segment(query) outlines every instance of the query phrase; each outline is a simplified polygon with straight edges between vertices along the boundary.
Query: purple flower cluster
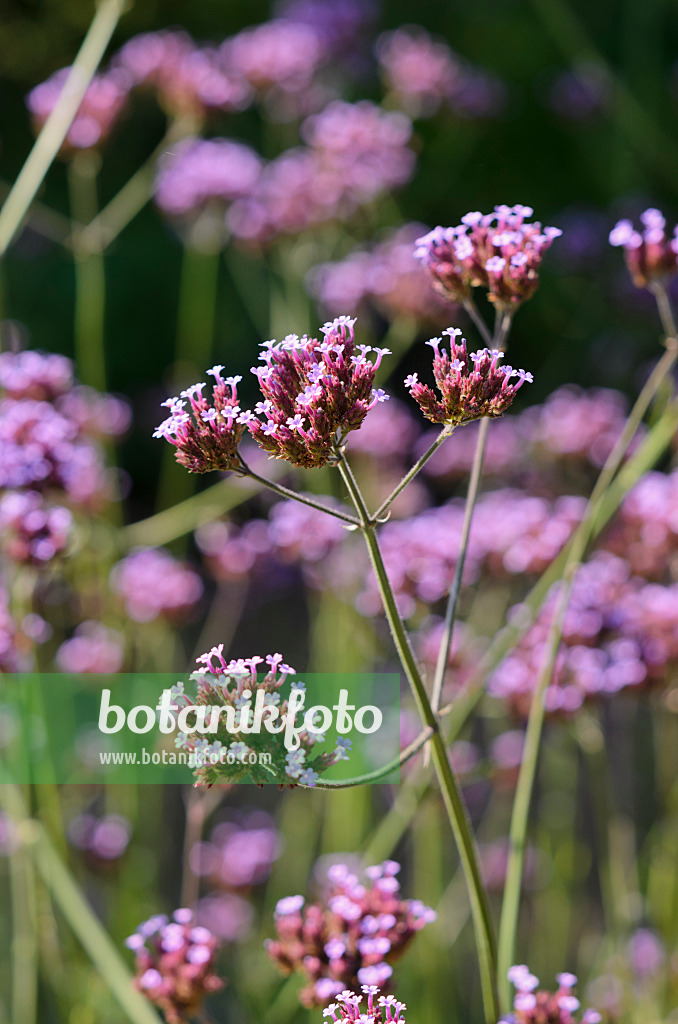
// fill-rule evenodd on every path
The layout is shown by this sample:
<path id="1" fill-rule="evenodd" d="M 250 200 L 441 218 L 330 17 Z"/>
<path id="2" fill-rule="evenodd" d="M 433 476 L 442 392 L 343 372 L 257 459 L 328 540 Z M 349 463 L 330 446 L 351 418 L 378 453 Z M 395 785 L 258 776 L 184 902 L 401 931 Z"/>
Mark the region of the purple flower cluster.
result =
<path id="1" fill-rule="evenodd" d="M 208 840 L 196 844 L 190 852 L 189 862 L 193 872 L 219 888 L 239 892 L 260 884 L 266 880 L 273 864 L 281 852 L 281 837 L 272 818 L 263 811 L 255 811 L 248 814 L 240 821 L 227 820 L 215 826 Z"/>
<path id="2" fill-rule="evenodd" d="M 605 547 L 627 560 L 635 574 L 650 579 L 662 579 L 669 568 L 674 578 L 678 575 L 676 560 L 678 552 L 678 470 L 668 474 L 653 472 L 647 473 L 626 497 L 605 538 Z"/>
<path id="3" fill-rule="evenodd" d="M 67 831 L 68 839 L 72 846 L 84 853 L 92 864 L 108 866 L 120 860 L 127 850 L 132 834 L 132 829 L 129 820 L 117 814 L 110 814 L 98 817 L 90 813 L 84 813 L 75 817 L 70 823 Z"/>
<path id="4" fill-rule="evenodd" d="M 221 48 L 221 56 L 225 65 L 233 70 L 259 92 L 266 92 L 274 87 L 285 92 L 298 93 L 309 89 L 319 68 L 326 58 L 326 50 L 316 30 L 310 25 L 284 18 L 279 18 L 244 30 L 224 42 Z"/>
<path id="5" fill-rule="evenodd" d="M 580 1002 L 573 994 L 573 989 L 577 982 L 576 976 L 567 972 L 557 974 L 558 990 L 554 993 L 538 989 L 539 979 L 534 976 L 525 965 L 515 965 L 508 970 L 508 978 L 516 988 L 513 1006 L 515 1012 L 503 1020 L 512 1024 L 575 1024 L 575 1015 L 580 1008 Z M 581 1024 L 600 1024 L 602 1017 L 596 1010 L 588 1009 L 581 1014 Z"/>
<path id="6" fill-rule="evenodd" d="M 514 310 L 533 295 L 539 284 L 538 274 L 544 254 L 561 231 L 553 226 L 542 229 L 540 222 L 526 222 L 533 212 L 530 207 L 519 205 L 511 207 L 502 205 L 495 207 L 495 212 L 487 215 L 477 212 L 467 213 L 458 227 L 437 227 L 418 241 L 415 255 L 430 272 L 439 291 L 451 301 L 462 302 L 470 298 L 472 288 L 481 287 L 487 290 L 489 300 L 502 310 Z"/>
<path id="7" fill-rule="evenodd" d="M 456 55 L 444 41 L 435 39 L 421 27 L 411 26 L 382 34 L 377 41 L 376 50 L 380 66 L 387 85 L 399 103 L 414 117 L 428 116 L 436 112 L 442 104 L 463 116 L 484 117 L 496 115 L 504 105 L 505 89 L 497 79 Z"/>
<path id="8" fill-rule="evenodd" d="M 179 561 L 165 549 L 140 548 L 131 552 L 113 568 L 110 578 L 112 587 L 123 599 L 127 616 L 138 622 L 150 622 L 163 615 L 171 622 L 179 622 L 196 604 L 203 594 L 203 584 L 197 572 L 188 565 Z"/>
<path id="9" fill-rule="evenodd" d="M 74 383 L 72 362 L 61 354 L 43 353 L 28 350 L 16 352 L 0 352 L 0 388 L 7 397 L 18 399 L 25 398 L 51 402 L 70 391 Z"/>
<path id="10" fill-rule="evenodd" d="M 219 945 L 213 934 L 204 926 L 196 925 L 190 909 L 182 908 L 175 911 L 171 923 L 165 915 L 158 915 L 141 924 L 135 933 L 125 940 L 127 947 L 134 952 L 136 970 L 135 985 L 142 994 L 162 1011 L 168 1024 L 182 1024 L 192 1019 L 199 1010 L 206 994 L 218 992 L 224 984 L 214 970 Z"/>
<path id="11" fill-rule="evenodd" d="M 467 354 L 465 338 L 459 344 L 455 339 L 462 334 L 460 329 L 449 328 L 442 332 L 450 338 L 450 356 L 445 349 L 440 352 L 441 338 L 434 338 L 426 343 L 434 349 L 433 372 L 440 399 L 430 387 L 418 381 L 418 373 L 410 374 L 405 380 L 405 385 L 427 419 L 435 423 L 456 427 L 484 417 L 497 418 L 509 408 L 523 383 L 533 381 L 533 374 L 507 365 L 498 365 L 503 353 L 497 350 L 484 349 Z M 509 383 L 515 375 L 519 379 L 515 385 Z"/>
<path id="12" fill-rule="evenodd" d="M 62 672 L 74 673 L 113 674 L 120 671 L 124 662 L 125 641 L 122 634 L 96 621 L 88 620 L 77 626 L 72 637 L 61 644 L 56 653 L 55 659 L 58 670 Z"/>
<path id="13" fill-rule="evenodd" d="M 46 505 L 41 495 L 34 491 L 9 491 L 0 497 L 0 539 L 3 551 L 11 561 L 20 564 L 44 565 L 64 551 L 68 544 L 73 518 L 69 510 L 60 506 Z"/>
<path id="14" fill-rule="evenodd" d="M 202 393 L 207 383 L 196 384 L 181 392 L 180 396 L 171 398 L 162 403 L 169 411 L 170 415 L 156 428 L 153 436 L 167 441 L 175 447 L 176 461 L 190 472 L 204 473 L 216 470 L 241 472 L 242 466 L 237 450 L 252 413 L 242 412 L 238 403 L 237 385 L 242 378 L 238 376 L 222 378 L 221 373 L 223 366 L 216 366 L 207 372 L 214 378 L 211 403 Z"/>
<path id="15" fill-rule="evenodd" d="M 623 248 L 627 266 L 636 287 L 646 287 L 655 280 L 660 280 L 675 273 L 678 268 L 678 225 L 674 230 L 672 238 L 666 235 L 666 220 L 661 211 L 650 207 L 640 215 L 641 231 L 637 231 L 629 219 L 619 220 L 610 233 L 609 240 L 611 245 Z"/>
<path id="16" fill-rule="evenodd" d="M 265 166 L 256 186 L 249 197 L 233 203 L 227 214 L 227 226 L 240 240 L 265 243 L 282 234 L 294 234 L 314 225 L 338 218 L 344 219 L 385 192 L 405 184 L 413 173 L 416 157 L 408 144 L 411 134 L 411 122 L 402 112 L 386 111 L 367 100 L 352 104 L 337 100 L 304 121 L 302 131 L 307 146 L 287 150 Z"/>
<path id="17" fill-rule="evenodd" d="M 165 213 L 177 217 L 194 215 L 207 206 L 215 209 L 217 213 L 222 212 L 226 204 L 249 195 L 256 184 L 261 170 L 261 160 L 250 147 L 227 139 L 192 139 L 184 140 L 163 156 L 158 165 L 154 187 L 154 197 L 157 204 Z"/>
<path id="18" fill-rule="evenodd" d="M 324 1005 L 346 989 L 357 992 L 361 985 L 385 986 L 392 974 L 391 962 L 403 953 L 418 931 L 436 918 L 435 912 L 418 901 L 402 899 L 397 877 L 401 866 L 392 860 L 367 868 L 365 885 L 343 864 L 334 864 L 327 873 L 328 887 L 320 902 L 305 905 L 304 896 L 290 896 L 278 901 L 275 914 L 277 938 L 267 943 L 267 952 L 284 973 L 300 972 L 308 982 L 299 996 L 305 1006 Z"/>
<path id="19" fill-rule="evenodd" d="M 337 762 L 349 759 L 350 742 L 340 737 L 333 752 L 316 753 L 315 747 L 325 741 L 325 734 L 318 730 L 305 728 L 299 733 L 300 747 L 287 751 L 282 731 L 270 732 L 264 728 L 254 731 L 250 728 L 256 714 L 265 722 L 267 708 L 275 708 L 280 717 L 288 714 L 289 702 L 281 696 L 281 688 L 294 671 L 279 654 L 226 661 L 221 644 L 195 660 L 202 666 L 190 677 L 198 685 L 195 698 L 185 693 L 183 683 L 178 683 L 171 689 L 175 709 L 205 705 L 222 708 L 216 732 L 210 732 L 211 742 L 193 733 L 178 732 L 175 738 L 175 746 L 194 756 L 196 784 L 210 786 L 216 783 L 232 783 L 249 776 L 255 783 L 276 782 L 281 785 L 315 786 L 320 775 Z M 291 683 L 291 694 L 297 692 L 297 716 L 302 717 L 305 684 L 296 680 Z M 268 666 L 263 678 L 258 677 L 259 666 Z M 259 754 L 266 754 L 269 763 L 265 764 Z"/>
<path id="20" fill-rule="evenodd" d="M 405 224 L 371 249 L 356 249 L 340 261 L 321 264 L 311 270 L 307 285 L 329 316 L 336 315 L 342 308 L 358 309 L 361 304 L 369 304 L 389 320 L 404 316 L 443 323 L 449 322 L 450 306 L 434 289 L 429 275 L 421 265 L 413 259 L 412 247 L 424 229 L 420 224 Z"/>
<path id="21" fill-rule="evenodd" d="M 323 1016 L 329 1018 L 337 1024 L 345 1022 L 352 1024 L 405 1024 L 403 1013 L 406 1009 L 406 1005 L 398 1000 L 392 995 L 384 996 L 379 994 L 381 989 L 376 985 L 362 985 L 362 992 L 367 996 L 366 1005 L 363 1007 L 363 996 L 358 995 L 350 990 L 346 990 L 337 994 L 335 1003 L 331 1003 L 323 1012 Z"/>
<path id="22" fill-rule="evenodd" d="M 320 467 L 332 461 L 348 433 L 359 428 L 371 408 L 389 397 L 382 390 L 373 388 L 376 371 L 388 349 L 377 349 L 374 363 L 367 358 L 372 348 L 354 343 L 354 319 L 341 316 L 322 328 L 323 340 L 289 335 L 281 342 L 265 342 L 260 357 L 264 365 L 251 369 L 258 378 L 264 400 L 254 410 L 266 417 L 265 422 L 253 415 L 248 424 L 251 434 L 260 446 L 273 456 L 303 467 Z"/>
<path id="23" fill-rule="evenodd" d="M 545 704 L 549 712 L 573 714 L 588 700 L 613 695 L 626 688 L 665 680 L 668 671 L 678 660 L 678 586 L 649 583 L 632 576 L 627 562 L 605 551 L 596 553 L 577 573 L 564 623 L 562 643 L 557 656 L 551 683 L 546 692 Z M 488 690 L 492 695 L 508 702 L 518 714 L 526 715 L 545 654 L 547 639 L 557 593 L 556 587 L 534 624 L 491 677 Z"/>
<path id="24" fill-rule="evenodd" d="M 125 75 L 115 70 L 95 76 L 88 87 L 82 102 L 69 129 L 61 151 L 63 156 L 69 156 L 78 151 L 96 148 L 106 141 L 116 124 L 127 102 L 129 83 Z M 47 80 L 34 88 L 28 95 L 26 100 L 36 132 L 40 130 L 55 106 L 63 90 L 70 68 L 65 68 L 56 72 Z"/>
<path id="25" fill-rule="evenodd" d="M 153 89 L 161 106 L 173 117 L 201 117 L 215 110 L 230 111 L 242 110 L 251 102 L 252 92 L 246 80 L 236 70 L 225 65 L 218 50 L 208 46 L 199 46 L 183 31 L 162 30 L 157 32 L 140 34 L 125 43 L 114 59 L 113 66 L 126 74 L 132 87 Z"/>

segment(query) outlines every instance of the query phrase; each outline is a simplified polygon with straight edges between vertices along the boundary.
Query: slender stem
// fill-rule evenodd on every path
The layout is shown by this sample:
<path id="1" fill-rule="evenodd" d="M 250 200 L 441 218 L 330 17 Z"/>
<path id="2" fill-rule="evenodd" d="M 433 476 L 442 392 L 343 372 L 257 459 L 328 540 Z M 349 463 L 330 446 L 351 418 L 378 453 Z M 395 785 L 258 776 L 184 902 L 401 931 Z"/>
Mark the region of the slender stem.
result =
<path id="1" fill-rule="evenodd" d="M 59 151 L 85 94 L 95 73 L 128 0 L 101 0 L 81 47 L 71 67 L 59 98 L 44 125 L 0 212 L 0 256 L 4 255 L 21 224 L 48 170 Z"/>
<path id="2" fill-rule="evenodd" d="M 478 434 L 467 494 L 460 541 L 459 553 L 447 604 L 442 640 L 439 648 L 433 683 L 431 701 L 434 712 L 439 710 L 444 679 L 449 659 L 463 574 L 465 565 L 472 519 L 478 492 L 490 421 L 487 417 L 481 421 Z"/>
<path id="3" fill-rule="evenodd" d="M 288 499 L 294 500 L 316 510 L 330 515 L 355 528 L 360 527 L 360 522 L 353 516 L 297 493 L 271 480 L 261 476 L 252 470 L 243 462 L 245 475 L 278 494 Z"/>
<path id="4" fill-rule="evenodd" d="M 105 275 L 104 262 L 101 252 L 81 247 L 81 232 L 75 227 L 72 234 L 75 276 L 74 344 L 79 376 L 82 382 L 103 392 L 106 387 L 105 344 Z M 74 222 L 85 222 L 95 217 L 98 205 L 97 192 L 98 154 L 89 152 L 75 154 L 68 166 L 68 182 L 71 214 Z"/>
<path id="5" fill-rule="evenodd" d="M 433 735 L 433 728 L 425 727 L 413 742 L 400 752 L 399 756 L 384 766 L 362 775 L 345 780 L 329 781 L 316 783 L 314 789 L 339 789 L 348 788 L 379 781 L 401 767 L 414 757 L 424 746 Z"/>
<path id="6" fill-rule="evenodd" d="M 374 526 L 357 483 L 343 454 L 338 452 L 338 467 L 360 518 L 360 525 L 373 566 L 392 635 L 402 666 L 411 688 L 422 720 L 433 732 L 431 739 L 433 759 L 447 813 L 458 850 L 468 889 L 478 950 L 480 973 L 484 1007 L 487 1024 L 496 1024 L 498 1017 L 496 985 L 496 953 L 493 924 L 468 815 L 442 739 L 408 635 L 398 611 L 395 598 L 382 557 Z"/>
<path id="7" fill-rule="evenodd" d="M 463 304 L 463 307 L 481 335 L 487 347 L 492 346 L 492 334 L 485 321 L 481 315 L 477 307 L 473 298 L 469 297 Z"/>
<path id="8" fill-rule="evenodd" d="M 372 517 L 375 522 L 381 520 L 386 511 L 401 492 L 418 474 L 426 463 L 446 439 L 452 435 L 454 428 L 446 424 L 436 439 L 405 475 L 394 489 L 382 503 Z"/>
<path id="9" fill-rule="evenodd" d="M 551 679 L 575 576 L 592 535 L 601 504 L 621 464 L 631 442 L 653 398 L 678 357 L 678 344 L 671 329 L 666 351 L 653 370 L 641 391 L 631 411 L 620 436 L 601 471 L 587 504 L 586 512 L 570 542 L 562 574 L 562 584 L 548 632 L 542 664 L 535 684 L 529 714 L 523 755 L 511 819 L 509 856 L 499 932 L 498 959 L 503 1006 L 508 1009 L 509 991 L 506 972 L 514 960 L 515 945 L 527 828 L 545 713 L 544 696 Z M 667 327 L 672 328 L 672 316 L 669 308 Z M 666 316 L 660 305 L 660 314 Z"/>
<path id="10" fill-rule="evenodd" d="M 148 158 L 100 212 L 81 229 L 80 244 L 91 252 L 99 252 L 105 250 L 144 207 L 150 198 L 158 158 L 170 147 L 183 138 L 194 133 L 198 126 L 192 117 L 174 119 L 170 124 L 163 138 Z M 66 240 L 67 245 L 73 242 L 72 237 Z"/>
<path id="11" fill-rule="evenodd" d="M 443 633 L 437 659 L 432 690 L 432 706 L 436 714 L 439 709 L 443 684 L 449 658 L 468 547 L 471 525 L 480 482 L 489 429 L 489 418 L 484 418 L 480 425 L 468 487 L 458 555 L 453 579 L 447 603 Z M 490 346 L 503 351 L 511 326 L 512 318 L 510 313 L 503 311 L 497 311 L 494 336 L 490 339 Z"/>

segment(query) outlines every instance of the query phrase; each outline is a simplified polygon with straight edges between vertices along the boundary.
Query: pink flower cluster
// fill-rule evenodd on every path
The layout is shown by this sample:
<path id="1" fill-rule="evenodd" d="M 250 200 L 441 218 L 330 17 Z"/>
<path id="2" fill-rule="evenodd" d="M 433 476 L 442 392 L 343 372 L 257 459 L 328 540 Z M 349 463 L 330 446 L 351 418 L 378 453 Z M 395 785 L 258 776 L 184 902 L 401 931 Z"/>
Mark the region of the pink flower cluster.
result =
<path id="1" fill-rule="evenodd" d="M 564 624 L 562 644 L 558 653 L 551 683 L 545 695 L 547 711 L 565 714 L 575 713 L 587 700 L 613 695 L 622 690 L 665 680 L 668 669 L 678 661 L 678 585 L 651 584 L 632 576 L 627 562 L 605 551 L 596 554 L 577 574 Z M 508 702 L 519 715 L 527 713 L 536 681 L 543 663 L 556 594 L 555 589 L 535 623 L 490 678 L 489 693 Z"/>
<path id="2" fill-rule="evenodd" d="M 182 908 L 175 911 L 171 923 L 165 915 L 158 915 L 141 924 L 135 933 L 125 940 L 127 947 L 135 953 L 136 969 L 135 985 L 142 994 L 162 1011 L 168 1024 L 181 1024 L 193 1018 L 200 1008 L 205 995 L 219 991 L 224 983 L 215 972 L 218 942 L 208 928 L 195 924 L 191 909 Z"/>
<path id="3" fill-rule="evenodd" d="M 306 119 L 301 130 L 307 146 L 287 150 L 265 166 L 256 186 L 247 198 L 234 202 L 227 213 L 227 226 L 240 240 L 266 243 L 281 234 L 298 233 L 309 227 L 335 219 L 344 219 L 385 192 L 405 184 L 414 172 L 415 154 L 408 144 L 411 134 L 411 121 L 399 111 L 386 111 L 367 100 L 352 104 L 337 100 L 325 107 L 321 112 Z"/>
<path id="4" fill-rule="evenodd" d="M 402 900 L 397 877 L 401 866 L 392 860 L 367 868 L 365 885 L 343 864 L 334 864 L 327 873 L 328 886 L 321 902 L 306 905 L 303 895 L 290 896 L 278 901 L 275 914 L 277 938 L 267 943 L 267 952 L 284 973 L 301 972 L 308 982 L 299 996 L 305 1006 L 323 1005 L 347 989 L 357 993 L 361 985 L 385 986 L 392 974 L 391 962 L 403 953 L 418 931 L 435 919 L 435 912 L 416 900 Z"/>
<path id="5" fill-rule="evenodd" d="M 623 248 L 627 266 L 636 287 L 646 287 L 654 280 L 658 280 L 674 274 L 678 268 L 678 225 L 674 230 L 672 238 L 666 235 L 666 220 L 661 211 L 650 207 L 640 215 L 642 227 L 638 232 L 629 219 L 619 220 L 610 233 L 609 240 L 611 245 Z"/>
<path id="6" fill-rule="evenodd" d="M 635 574 L 650 579 L 663 579 L 668 568 L 675 579 L 678 575 L 678 469 L 668 474 L 653 472 L 646 474 L 626 497 L 605 538 L 605 547 L 627 560 Z"/>
<path id="7" fill-rule="evenodd" d="M 11 561 L 22 564 L 45 565 L 66 549 L 69 540 L 73 518 L 70 510 L 58 505 L 45 506 L 41 495 L 35 491 L 9 491 L 0 497 L 0 539 L 3 551 Z"/>
<path id="8" fill-rule="evenodd" d="M 376 50 L 380 66 L 387 85 L 399 103 L 414 117 L 430 116 L 443 104 L 462 116 L 485 117 L 496 115 L 504 105 L 505 93 L 503 85 L 495 78 L 456 55 L 446 43 L 433 37 L 422 28 L 411 26 L 382 34 L 377 41 Z"/>
<path id="9" fill-rule="evenodd" d="M 515 965 L 508 970 L 508 979 L 515 985 L 514 1012 L 509 1019 L 516 1024 L 575 1024 L 575 1015 L 580 1008 L 580 1002 L 573 994 L 573 989 L 577 982 L 576 976 L 567 972 L 557 974 L 558 990 L 554 993 L 538 989 L 539 979 L 534 976 L 525 965 Z M 586 1009 L 580 1018 L 581 1024 L 600 1024 L 602 1017 L 596 1010 Z"/>
<path id="10" fill-rule="evenodd" d="M 426 418 L 435 423 L 456 427 L 484 417 L 497 418 L 509 408 L 523 383 L 533 381 L 533 374 L 507 365 L 498 365 L 504 354 L 497 350 L 483 349 L 467 354 L 465 339 L 456 340 L 461 334 L 461 329 L 449 328 L 442 332 L 450 339 L 450 356 L 445 349 L 440 352 L 441 338 L 434 338 L 426 343 L 434 349 L 433 372 L 440 399 L 428 385 L 419 382 L 417 373 L 408 375 L 405 382 L 411 397 L 417 402 Z M 516 385 L 509 383 L 514 376 L 518 378 Z"/>
<path id="11" fill-rule="evenodd" d="M 111 866 L 122 858 L 128 847 L 132 833 L 131 825 L 128 819 L 116 814 L 110 814 L 99 817 L 89 813 L 78 814 L 70 823 L 67 832 L 70 844 L 85 854 L 90 864 L 97 866 Z"/>
<path id="12" fill-rule="evenodd" d="M 202 394 L 205 383 L 195 385 L 164 403 L 171 415 L 154 431 L 154 436 L 163 438 L 175 446 L 177 461 L 192 472 L 219 470 L 245 471 L 237 448 L 246 428 L 265 452 L 303 467 L 323 466 L 336 457 L 336 446 L 342 444 L 348 432 L 359 428 L 370 409 L 388 398 L 383 389 L 373 389 L 375 373 L 388 349 L 377 349 L 375 362 L 366 358 L 372 350 L 369 346 L 354 344 L 354 319 L 344 316 L 322 327 L 323 340 L 289 335 L 281 342 L 272 340 L 262 343 L 261 365 L 251 368 L 258 380 L 263 399 L 255 405 L 254 412 L 240 409 L 237 396 L 238 377 L 221 378 L 222 365 L 208 371 L 215 379 L 211 405 Z M 191 412 L 184 411 L 188 400 Z"/>
<path id="13" fill-rule="evenodd" d="M 197 603 L 203 594 L 203 584 L 197 572 L 188 565 L 179 561 L 165 549 L 141 548 L 132 551 L 113 568 L 110 578 L 112 587 L 123 599 L 127 616 L 138 622 L 150 622 L 163 615 L 171 622 L 179 622 Z"/>
<path id="14" fill-rule="evenodd" d="M 363 985 L 361 990 L 367 996 L 366 1005 L 363 1005 L 363 997 L 350 990 L 341 991 L 336 997 L 337 1002 L 330 1004 L 323 1012 L 323 1016 L 329 1018 L 337 1024 L 345 1022 L 352 1024 L 405 1024 L 403 1013 L 406 1009 L 406 1005 L 398 1000 L 392 995 L 384 996 L 379 994 L 380 990 L 377 985 Z"/>
<path id="15" fill-rule="evenodd" d="M 474 287 L 481 287 L 487 290 L 489 300 L 502 310 L 511 311 L 533 295 L 539 284 L 538 274 L 544 254 L 551 244 L 563 232 L 553 226 L 542 229 L 540 222 L 526 222 L 533 212 L 530 207 L 519 205 L 511 207 L 503 205 L 495 207 L 495 212 L 487 215 L 477 212 L 467 213 L 458 227 L 437 227 L 417 241 L 415 255 L 430 272 L 439 291 L 451 301 L 462 302 L 469 298 Z"/>
<path id="16" fill-rule="evenodd" d="M 213 138 L 208 140 L 191 138 L 183 140 L 161 158 L 158 165 L 154 187 L 155 202 L 166 214 L 177 217 L 195 215 L 207 206 L 214 208 L 217 213 L 222 213 L 226 204 L 250 194 L 260 176 L 261 160 L 250 147 L 230 140 Z"/>
<path id="17" fill-rule="evenodd" d="M 425 229 L 420 224 L 405 224 L 370 249 L 356 249 L 340 261 L 321 264 L 311 270 L 308 280 L 308 287 L 329 316 L 335 315 L 343 308 L 357 309 L 363 304 L 373 306 L 378 313 L 391 320 L 399 316 L 406 316 L 443 323 L 449 322 L 450 306 L 434 289 L 430 277 L 424 268 L 413 259 L 412 250 L 415 242 Z"/>
<path id="18" fill-rule="evenodd" d="M 113 70 L 95 76 L 89 86 L 67 134 L 61 153 L 66 157 L 78 151 L 96 148 L 109 137 L 127 102 L 129 83 L 126 77 L 118 71 Z M 65 68 L 56 72 L 47 80 L 34 88 L 28 95 L 26 101 L 31 114 L 36 132 L 40 130 L 55 106 L 64 88 L 70 69 Z"/>
<path id="19" fill-rule="evenodd" d="M 72 637 L 62 643 L 56 652 L 55 661 L 59 671 L 71 673 L 113 674 L 120 671 L 124 663 L 125 643 L 123 635 L 116 630 L 111 629 L 96 621 L 90 620 L 78 624 Z"/>

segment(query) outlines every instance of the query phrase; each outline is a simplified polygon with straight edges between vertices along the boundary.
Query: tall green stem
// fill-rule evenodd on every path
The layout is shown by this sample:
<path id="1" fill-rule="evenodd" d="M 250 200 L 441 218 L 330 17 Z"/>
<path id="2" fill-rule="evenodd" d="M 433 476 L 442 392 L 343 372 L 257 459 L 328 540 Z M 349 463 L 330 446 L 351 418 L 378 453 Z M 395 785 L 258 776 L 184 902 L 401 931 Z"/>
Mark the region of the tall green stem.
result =
<path id="1" fill-rule="evenodd" d="M 592 535 L 600 505 L 617 472 L 645 414 L 662 383 L 673 367 L 678 357 L 678 343 L 675 338 L 675 326 L 669 303 L 658 300 L 659 312 L 667 334 L 666 351 L 653 370 L 637 398 L 618 440 L 603 467 L 589 499 L 584 517 L 572 538 L 561 576 L 561 586 L 546 641 L 544 658 L 535 685 L 530 708 L 522 762 L 517 785 L 510 828 L 510 847 L 499 934 L 498 960 L 503 1008 L 508 1009 L 510 995 L 506 973 L 514 958 L 527 828 L 545 714 L 544 696 L 551 679 L 575 576 Z M 665 295 L 661 286 L 657 286 L 661 294 Z"/>
<path id="2" fill-rule="evenodd" d="M 101 252 L 81 245 L 81 233 L 75 227 L 72 234 L 75 277 L 74 342 L 77 370 L 82 382 L 100 391 L 104 391 L 106 387 L 105 344 L 105 278 L 104 261 Z M 86 223 L 94 219 L 98 210 L 97 187 L 97 176 L 100 160 L 96 153 L 85 151 L 75 155 L 68 165 L 68 180 L 71 213 L 74 223 Z"/>
<path id="3" fill-rule="evenodd" d="M 395 598 L 383 560 L 374 525 L 352 472 L 342 453 L 338 453 L 340 472 L 357 511 L 393 638 L 402 666 L 411 688 L 423 723 L 432 729 L 431 743 L 433 759 L 447 813 L 458 850 L 468 889 L 478 952 L 486 1024 L 496 1024 L 498 1013 L 496 985 L 496 951 L 493 925 L 487 894 L 482 879 L 477 853 L 467 812 L 442 739 L 408 635 L 399 614 Z"/>

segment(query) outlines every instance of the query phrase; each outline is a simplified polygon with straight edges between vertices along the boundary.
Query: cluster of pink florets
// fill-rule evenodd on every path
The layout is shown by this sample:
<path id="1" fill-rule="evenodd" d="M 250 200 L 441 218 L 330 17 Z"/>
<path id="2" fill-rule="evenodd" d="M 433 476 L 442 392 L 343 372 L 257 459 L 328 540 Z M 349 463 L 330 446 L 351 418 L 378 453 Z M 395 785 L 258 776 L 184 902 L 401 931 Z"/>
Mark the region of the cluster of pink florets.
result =
<path id="1" fill-rule="evenodd" d="M 352 1024 L 405 1024 L 403 1013 L 406 1009 L 406 1005 L 398 1000 L 392 995 L 385 996 L 379 995 L 380 989 L 375 985 L 363 985 L 361 990 L 367 997 L 365 1006 L 363 997 L 347 989 L 336 996 L 336 1002 L 330 1004 L 323 1012 L 324 1017 L 329 1018 L 337 1024 L 345 1022 Z"/>
<path id="2" fill-rule="evenodd" d="M 462 217 L 462 223 L 455 227 L 437 227 L 418 240 L 415 255 L 428 268 L 438 289 L 452 301 L 462 302 L 469 299 L 473 288 L 481 287 L 487 290 L 489 300 L 499 308 L 510 311 L 534 294 L 539 282 L 538 272 L 545 252 L 562 232 L 554 227 L 543 228 L 539 222 L 525 222 L 534 213 L 530 207 L 519 205 L 513 207 L 497 206 L 494 213 L 485 215 L 479 212 L 471 212 Z"/>
<path id="3" fill-rule="evenodd" d="M 637 287 L 645 287 L 654 280 L 661 279 L 675 273 L 678 268 L 678 226 L 674 228 L 673 236 L 666 236 L 666 219 L 658 209 L 649 208 L 640 215 L 642 227 L 640 231 L 636 230 L 632 222 L 627 219 L 620 220 L 610 232 L 609 239 L 611 245 L 623 248 L 628 269 Z"/>
<path id="4" fill-rule="evenodd" d="M 401 866 L 392 860 L 366 869 L 367 882 L 363 885 L 345 864 L 335 864 L 328 872 L 328 888 L 321 901 L 307 905 L 302 895 L 286 897 L 278 902 L 275 915 L 277 938 L 267 943 L 267 952 L 284 973 L 301 972 L 308 981 L 299 997 L 306 1006 L 323 1005 L 348 988 L 355 993 L 364 985 L 385 986 L 392 974 L 392 962 L 401 955 L 419 930 L 436 918 L 435 912 L 416 900 L 402 900 L 396 876 Z"/>
<path id="5" fill-rule="evenodd" d="M 162 1011 L 168 1024 L 180 1024 L 193 1018 L 199 1009 L 206 994 L 219 991 L 224 983 L 215 972 L 215 963 L 218 950 L 217 940 L 207 928 L 195 924 L 192 910 L 185 908 L 175 910 L 171 923 L 165 915 L 157 915 L 140 925 L 136 932 L 126 940 L 127 947 L 134 952 L 136 960 L 135 984 L 139 991 Z"/>
<path id="6" fill-rule="evenodd" d="M 531 973 L 526 965 L 515 965 L 508 970 L 508 978 L 516 988 L 516 994 L 514 1000 L 514 1013 L 503 1020 L 516 1024 L 575 1024 L 575 1015 L 580 1008 L 580 1002 L 573 994 L 573 989 L 577 982 L 576 976 L 568 972 L 557 974 L 558 990 L 554 993 L 538 989 L 539 979 Z M 600 1024 L 602 1017 L 596 1010 L 586 1009 L 580 1018 L 581 1024 Z"/>
<path id="7" fill-rule="evenodd" d="M 462 334 L 459 329 L 449 328 L 442 333 L 449 336 L 451 353 L 440 349 L 442 338 L 435 338 L 426 343 L 434 349 L 433 373 L 440 396 L 439 398 L 430 387 L 419 382 L 416 372 L 405 379 L 406 386 L 426 417 L 433 422 L 455 427 L 483 417 L 498 417 L 509 408 L 522 384 L 534 380 L 531 373 L 498 363 L 504 354 L 498 350 L 484 349 L 468 354 L 465 340 L 455 341 Z M 519 378 L 516 384 L 509 383 L 514 377 Z"/>

